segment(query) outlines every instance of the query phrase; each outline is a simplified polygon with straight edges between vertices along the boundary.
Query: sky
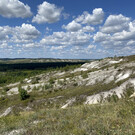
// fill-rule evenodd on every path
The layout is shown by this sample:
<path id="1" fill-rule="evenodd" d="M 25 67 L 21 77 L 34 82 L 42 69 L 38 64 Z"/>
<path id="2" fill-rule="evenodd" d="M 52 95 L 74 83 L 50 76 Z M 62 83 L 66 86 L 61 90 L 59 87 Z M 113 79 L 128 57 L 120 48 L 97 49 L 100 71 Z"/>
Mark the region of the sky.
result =
<path id="1" fill-rule="evenodd" d="M 0 58 L 50 58 L 73 59 L 97 59 L 101 58 L 119 56 L 134 55 L 135 53 L 135 0 L 45 0 L 0 0 Z"/>

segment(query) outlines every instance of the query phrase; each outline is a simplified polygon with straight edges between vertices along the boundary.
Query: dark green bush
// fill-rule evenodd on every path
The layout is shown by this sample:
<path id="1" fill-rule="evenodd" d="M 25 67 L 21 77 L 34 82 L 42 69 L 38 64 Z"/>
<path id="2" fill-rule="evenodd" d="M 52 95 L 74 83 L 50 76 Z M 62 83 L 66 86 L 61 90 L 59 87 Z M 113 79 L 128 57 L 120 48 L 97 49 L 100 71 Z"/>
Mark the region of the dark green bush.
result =
<path id="1" fill-rule="evenodd" d="M 78 83 L 75 82 L 73 85 L 74 86 L 78 86 Z"/>
<path id="2" fill-rule="evenodd" d="M 46 90 L 47 89 L 53 88 L 53 85 L 49 84 L 47 84 L 44 86 Z"/>
<path id="3" fill-rule="evenodd" d="M 50 84 L 54 84 L 55 82 L 54 78 L 50 78 L 49 82 Z"/>
<path id="4" fill-rule="evenodd" d="M 9 88 L 7 87 L 5 87 L 3 88 L 5 92 L 9 91 Z"/>
<path id="5" fill-rule="evenodd" d="M 28 95 L 26 90 L 20 87 L 19 90 L 20 99 L 23 100 L 25 100 L 31 96 L 29 95 Z"/>

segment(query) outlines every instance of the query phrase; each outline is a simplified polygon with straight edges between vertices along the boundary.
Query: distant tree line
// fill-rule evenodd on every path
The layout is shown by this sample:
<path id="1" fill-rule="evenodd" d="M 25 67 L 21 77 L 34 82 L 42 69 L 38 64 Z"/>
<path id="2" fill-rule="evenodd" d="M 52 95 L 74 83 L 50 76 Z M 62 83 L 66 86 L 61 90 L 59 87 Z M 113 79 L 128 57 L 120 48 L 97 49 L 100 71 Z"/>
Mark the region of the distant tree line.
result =
<path id="1" fill-rule="evenodd" d="M 51 63 L 31 63 L 15 64 L 0 64 L 0 87 L 10 83 L 20 82 L 24 80 L 23 79 L 27 78 L 43 73 L 53 71 L 55 70 L 56 72 L 57 70 L 64 71 L 73 70 L 78 67 L 80 67 L 83 62 L 53 62 Z"/>
<path id="2" fill-rule="evenodd" d="M 23 70 L 21 69 L 25 70 L 29 70 L 42 69 L 55 68 L 59 67 L 58 68 L 67 66 L 67 65 L 71 66 L 70 65 L 82 64 L 85 62 L 49 62 L 47 63 L 24 63 L 10 64 L 0 64 L 0 71 L 4 71 L 13 70 L 11 71 L 16 70 Z"/>

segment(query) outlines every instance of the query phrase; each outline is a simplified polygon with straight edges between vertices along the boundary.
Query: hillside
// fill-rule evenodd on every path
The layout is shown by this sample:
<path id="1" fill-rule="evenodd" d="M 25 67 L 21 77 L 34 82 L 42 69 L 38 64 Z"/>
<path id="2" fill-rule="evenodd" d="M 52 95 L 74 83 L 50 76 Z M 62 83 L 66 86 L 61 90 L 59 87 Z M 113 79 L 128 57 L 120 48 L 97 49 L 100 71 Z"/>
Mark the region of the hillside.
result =
<path id="1" fill-rule="evenodd" d="M 17 69 L 14 71 L 10 70 L 2 71 L 0 73 L 5 79 L 5 83 L 1 78 L 0 97 L 0 134 L 5 135 L 14 135 L 18 134 L 33 135 L 55 135 L 96 135 L 101 134 L 105 135 L 107 134 L 112 135 L 116 134 L 120 135 L 135 134 L 135 120 L 134 122 L 135 114 L 135 108 L 134 99 L 135 95 L 134 91 L 135 83 L 135 56 L 127 56 L 125 57 L 121 57 L 107 58 L 100 60 L 87 61 L 87 63 L 76 63 L 66 66 L 42 69 Z M 21 90 L 27 92 L 26 97 L 21 100 L 20 97 Z"/>

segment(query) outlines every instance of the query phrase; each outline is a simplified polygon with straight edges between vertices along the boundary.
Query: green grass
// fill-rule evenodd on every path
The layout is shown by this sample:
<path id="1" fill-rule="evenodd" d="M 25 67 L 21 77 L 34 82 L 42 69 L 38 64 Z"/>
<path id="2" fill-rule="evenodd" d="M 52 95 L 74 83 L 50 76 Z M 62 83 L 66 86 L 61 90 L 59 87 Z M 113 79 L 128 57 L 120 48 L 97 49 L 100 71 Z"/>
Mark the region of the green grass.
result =
<path id="1" fill-rule="evenodd" d="M 23 71 L 15 70 L 17 71 L 12 71 L 0 72 L 0 77 L 1 75 L 0 82 L 0 86 L 4 86 L 8 84 L 22 81 L 26 78 L 27 78 L 40 74 L 45 72 L 46 71 L 38 70 L 21 70 Z"/>
<path id="2" fill-rule="evenodd" d="M 120 100 L 116 103 L 112 102 L 101 105 L 82 105 L 74 107 L 70 107 L 66 109 L 58 109 L 54 108 L 50 109 L 42 109 L 38 110 L 35 112 L 24 112 L 17 115 L 11 115 L 6 117 L 0 118 L 0 124 L 1 126 L 0 131 L 1 135 L 4 132 L 11 131 L 15 129 L 23 129 L 21 128 L 28 130 L 23 134 L 28 135 L 71 135 L 69 134 L 78 135 L 129 135 L 133 135 L 135 132 L 135 106 L 134 101 L 128 101 L 124 99 Z M 34 120 L 42 121 L 37 124 L 38 125 L 33 124 Z"/>

